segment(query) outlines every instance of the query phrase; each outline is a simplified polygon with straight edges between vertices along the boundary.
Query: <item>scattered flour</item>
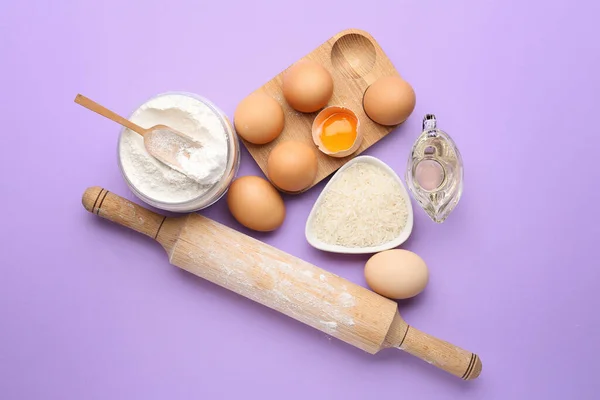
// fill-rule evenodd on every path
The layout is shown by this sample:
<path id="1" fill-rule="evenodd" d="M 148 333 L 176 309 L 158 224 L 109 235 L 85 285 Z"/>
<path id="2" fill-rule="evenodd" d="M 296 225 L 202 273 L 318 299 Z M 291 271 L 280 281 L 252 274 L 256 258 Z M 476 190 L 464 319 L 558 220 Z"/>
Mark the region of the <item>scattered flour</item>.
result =
<path id="1" fill-rule="evenodd" d="M 347 292 L 342 292 L 338 297 L 339 303 L 344 307 L 353 307 L 355 304 L 355 300 L 354 296 L 353 296 Z"/>
<path id="2" fill-rule="evenodd" d="M 303 272 L 302 270 L 302 274 L 306 276 L 311 278 L 313 277 L 313 273 L 312 272 L 308 270 L 304 270 Z"/>
<path id="3" fill-rule="evenodd" d="M 323 320 L 319 321 L 325 328 L 328 331 L 332 332 L 336 330 L 337 328 L 337 323 L 334 321 L 321 321 Z"/>

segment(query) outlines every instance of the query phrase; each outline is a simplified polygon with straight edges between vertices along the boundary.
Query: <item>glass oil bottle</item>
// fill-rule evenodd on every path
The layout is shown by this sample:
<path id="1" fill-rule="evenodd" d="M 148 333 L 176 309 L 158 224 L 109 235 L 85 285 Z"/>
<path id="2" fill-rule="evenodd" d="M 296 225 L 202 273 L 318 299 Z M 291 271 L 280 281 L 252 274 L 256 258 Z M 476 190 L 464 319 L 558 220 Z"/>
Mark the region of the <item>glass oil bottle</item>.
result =
<path id="1" fill-rule="evenodd" d="M 459 150 L 450 136 L 445 132 L 437 128 L 437 121 L 434 114 L 426 114 L 423 120 L 423 130 L 413 146 L 409 157 L 406 178 L 407 185 L 414 198 L 434 222 L 443 223 L 458 203 L 462 194 L 463 186 L 463 163 Z"/>

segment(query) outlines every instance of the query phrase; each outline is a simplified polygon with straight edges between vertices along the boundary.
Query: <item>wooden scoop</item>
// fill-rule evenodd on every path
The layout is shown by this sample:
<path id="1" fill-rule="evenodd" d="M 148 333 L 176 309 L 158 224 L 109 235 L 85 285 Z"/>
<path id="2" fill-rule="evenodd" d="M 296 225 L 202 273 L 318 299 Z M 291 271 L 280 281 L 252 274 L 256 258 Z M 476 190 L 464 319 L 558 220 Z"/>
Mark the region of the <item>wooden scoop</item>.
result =
<path id="1" fill-rule="evenodd" d="M 363 287 L 207 218 L 194 213 L 178 217 L 167 217 L 155 213 L 99 187 L 90 187 L 83 194 L 82 202 L 87 211 L 148 236 L 158 242 L 165 250 L 171 264 L 272 309 L 365 351 L 374 354 L 385 348 L 398 348 L 464 380 L 471 380 L 478 377 L 482 369 L 481 360 L 476 354 L 422 332 L 405 322 L 397 310 L 397 303 Z"/>
<path id="2" fill-rule="evenodd" d="M 78 93 L 75 99 L 76 103 L 109 119 L 139 134 L 143 137 L 145 147 L 149 154 L 170 167 L 195 180 L 193 171 L 183 166 L 181 162 L 181 155 L 189 159 L 193 151 L 202 148 L 201 144 L 188 136 L 176 130 L 165 125 L 156 125 L 150 128 L 146 129 L 132 122 L 88 98 Z"/>

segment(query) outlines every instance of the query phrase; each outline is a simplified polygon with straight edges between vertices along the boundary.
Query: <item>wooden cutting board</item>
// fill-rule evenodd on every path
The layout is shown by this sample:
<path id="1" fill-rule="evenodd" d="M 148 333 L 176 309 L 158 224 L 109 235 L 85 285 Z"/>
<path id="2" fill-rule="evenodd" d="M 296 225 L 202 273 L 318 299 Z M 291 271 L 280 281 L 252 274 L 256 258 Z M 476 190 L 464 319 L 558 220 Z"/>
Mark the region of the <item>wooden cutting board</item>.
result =
<path id="1" fill-rule="evenodd" d="M 357 156 L 387 135 L 394 127 L 379 125 L 368 118 L 362 107 L 363 94 L 368 87 L 380 77 L 399 74 L 376 40 L 367 32 L 355 29 L 348 29 L 339 33 L 302 58 L 316 61 L 322 65 L 331 73 L 334 83 L 334 91 L 328 105 L 344 106 L 355 112 L 363 128 L 364 137 L 361 145 L 355 153 L 345 158 L 334 158 L 317 151 L 318 163 L 318 171 L 315 180 L 306 191 L 334 172 L 348 161 Z M 267 160 L 271 150 L 280 142 L 288 140 L 298 140 L 314 146 L 311 134 L 312 123 L 318 112 L 310 113 L 300 113 L 291 108 L 286 102 L 282 92 L 282 79 L 286 69 L 255 91 L 261 91 L 271 96 L 281 104 L 285 115 L 285 126 L 280 136 L 272 142 L 264 145 L 255 145 L 242 139 L 242 141 L 263 172 L 267 176 Z"/>

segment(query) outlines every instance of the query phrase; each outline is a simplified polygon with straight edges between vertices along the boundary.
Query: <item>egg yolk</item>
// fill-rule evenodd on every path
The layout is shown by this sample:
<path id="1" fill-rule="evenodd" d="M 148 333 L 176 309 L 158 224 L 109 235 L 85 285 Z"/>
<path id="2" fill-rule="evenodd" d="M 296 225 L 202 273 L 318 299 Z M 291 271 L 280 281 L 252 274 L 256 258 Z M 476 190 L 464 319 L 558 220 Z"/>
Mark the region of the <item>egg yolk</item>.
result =
<path id="1" fill-rule="evenodd" d="M 330 151 L 335 152 L 349 149 L 355 142 L 357 135 L 357 122 L 356 118 L 350 115 L 342 113 L 336 113 L 327 118 L 323 123 L 320 135 L 321 143 Z"/>

